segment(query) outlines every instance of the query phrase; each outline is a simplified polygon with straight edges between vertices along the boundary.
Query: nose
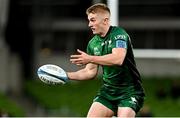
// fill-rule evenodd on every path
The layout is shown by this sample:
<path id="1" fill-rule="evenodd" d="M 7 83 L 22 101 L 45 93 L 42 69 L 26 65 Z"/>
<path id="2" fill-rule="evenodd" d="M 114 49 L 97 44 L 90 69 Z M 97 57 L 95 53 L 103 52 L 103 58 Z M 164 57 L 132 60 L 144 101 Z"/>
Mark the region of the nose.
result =
<path id="1" fill-rule="evenodd" d="M 89 22 L 88 25 L 90 27 L 93 25 Z"/>

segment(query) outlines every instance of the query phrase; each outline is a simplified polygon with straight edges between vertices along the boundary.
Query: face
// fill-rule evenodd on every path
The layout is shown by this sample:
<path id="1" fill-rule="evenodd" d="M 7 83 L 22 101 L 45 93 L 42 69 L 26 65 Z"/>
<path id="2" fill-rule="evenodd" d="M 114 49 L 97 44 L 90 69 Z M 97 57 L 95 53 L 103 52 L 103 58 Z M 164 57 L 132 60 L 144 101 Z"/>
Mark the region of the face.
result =
<path id="1" fill-rule="evenodd" d="M 105 21 L 99 14 L 95 13 L 96 14 L 91 13 L 89 15 L 88 13 L 88 18 L 89 22 L 88 26 L 90 27 L 93 33 L 93 34 L 97 34 L 101 35 L 102 34 L 104 30 L 102 29 L 104 29 Z"/>

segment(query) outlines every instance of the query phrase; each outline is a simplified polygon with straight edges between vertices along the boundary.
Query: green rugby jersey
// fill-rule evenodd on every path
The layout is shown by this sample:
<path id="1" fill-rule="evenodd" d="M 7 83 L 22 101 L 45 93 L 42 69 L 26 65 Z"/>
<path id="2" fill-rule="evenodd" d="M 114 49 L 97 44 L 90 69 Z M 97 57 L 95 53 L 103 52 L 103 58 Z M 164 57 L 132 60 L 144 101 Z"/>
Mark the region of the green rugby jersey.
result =
<path id="1" fill-rule="evenodd" d="M 120 86 L 122 87 L 129 86 L 133 85 L 137 83 L 141 83 L 140 75 L 136 67 L 136 64 L 134 59 L 133 50 L 130 39 L 129 35 L 127 34 L 125 30 L 119 27 L 111 26 L 108 32 L 105 37 L 100 37 L 99 35 L 95 35 L 89 42 L 87 48 L 87 52 L 89 55 L 93 55 L 100 56 L 112 53 L 112 49 L 118 47 L 126 48 L 127 50 L 126 56 L 122 65 L 120 66 L 116 65 L 112 66 L 108 66 L 102 65 L 103 73 L 103 80 L 106 84 L 116 86 Z"/>

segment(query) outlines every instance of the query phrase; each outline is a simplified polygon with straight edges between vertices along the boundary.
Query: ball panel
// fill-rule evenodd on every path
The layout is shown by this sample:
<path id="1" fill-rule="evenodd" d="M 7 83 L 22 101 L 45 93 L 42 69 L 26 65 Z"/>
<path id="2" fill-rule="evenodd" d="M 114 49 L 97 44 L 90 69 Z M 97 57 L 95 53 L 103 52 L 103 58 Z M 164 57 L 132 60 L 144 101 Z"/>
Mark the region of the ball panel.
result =
<path id="1" fill-rule="evenodd" d="M 43 74 L 39 74 L 39 76 L 40 80 L 44 82 L 44 83 L 51 84 L 65 84 L 65 82 L 64 81 L 51 76 Z"/>
<path id="2" fill-rule="evenodd" d="M 41 66 L 38 70 L 37 72 L 40 79 L 42 81 L 45 83 L 50 84 L 65 84 L 68 80 L 67 74 L 66 73 L 63 69 L 58 66 L 50 64 L 46 64 L 46 65 Z"/>

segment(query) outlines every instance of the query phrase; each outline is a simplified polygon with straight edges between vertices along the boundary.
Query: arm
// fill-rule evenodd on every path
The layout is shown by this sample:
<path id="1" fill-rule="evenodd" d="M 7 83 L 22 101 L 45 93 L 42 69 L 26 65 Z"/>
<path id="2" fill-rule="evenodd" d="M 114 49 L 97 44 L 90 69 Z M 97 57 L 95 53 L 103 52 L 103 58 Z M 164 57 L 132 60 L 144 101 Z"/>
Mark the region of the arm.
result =
<path id="1" fill-rule="evenodd" d="M 67 72 L 68 78 L 71 80 L 87 80 L 92 79 L 96 76 L 98 69 L 98 65 L 90 63 L 86 65 L 85 68 L 82 69 L 78 71 L 74 72 Z"/>
<path id="2" fill-rule="evenodd" d="M 102 65 L 109 65 L 107 66 L 116 65 L 122 65 L 126 55 L 126 49 L 124 48 L 114 48 L 113 47 L 112 52 L 113 53 L 101 56 L 91 56 L 91 58 L 90 62 Z"/>
<path id="3" fill-rule="evenodd" d="M 81 54 L 77 55 L 72 55 L 71 58 L 73 59 L 69 60 L 73 63 L 74 63 L 78 65 L 79 64 L 83 64 L 92 63 L 102 65 L 110 65 L 108 66 L 115 65 L 122 65 L 126 55 L 127 49 L 123 48 L 114 48 L 113 47 L 112 52 L 113 53 L 101 56 L 93 56 L 89 55 L 82 51 L 78 50 L 77 51 Z"/>

